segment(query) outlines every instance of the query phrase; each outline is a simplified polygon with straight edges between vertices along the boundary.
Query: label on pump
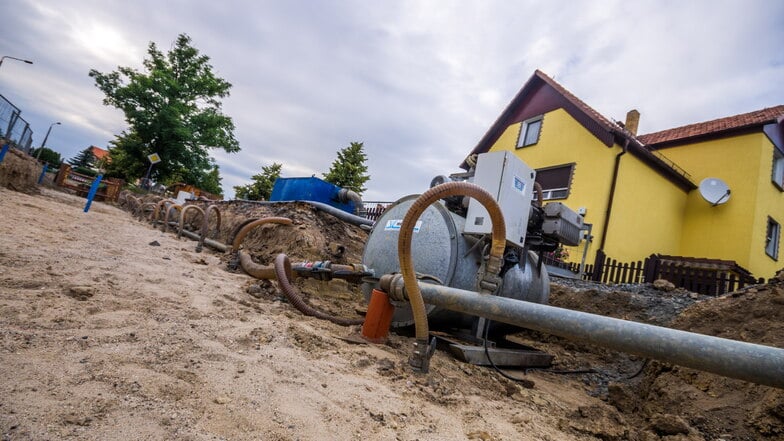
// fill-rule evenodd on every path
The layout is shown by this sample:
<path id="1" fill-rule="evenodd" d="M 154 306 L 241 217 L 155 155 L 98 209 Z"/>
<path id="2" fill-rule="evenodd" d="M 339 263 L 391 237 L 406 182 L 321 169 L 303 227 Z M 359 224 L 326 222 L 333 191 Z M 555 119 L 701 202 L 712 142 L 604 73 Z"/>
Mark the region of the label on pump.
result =
<path id="1" fill-rule="evenodd" d="M 387 220 L 384 231 L 399 231 L 402 225 L 403 220 L 400 219 Z M 416 221 L 413 231 L 414 233 L 418 233 L 422 225 L 422 221 Z"/>

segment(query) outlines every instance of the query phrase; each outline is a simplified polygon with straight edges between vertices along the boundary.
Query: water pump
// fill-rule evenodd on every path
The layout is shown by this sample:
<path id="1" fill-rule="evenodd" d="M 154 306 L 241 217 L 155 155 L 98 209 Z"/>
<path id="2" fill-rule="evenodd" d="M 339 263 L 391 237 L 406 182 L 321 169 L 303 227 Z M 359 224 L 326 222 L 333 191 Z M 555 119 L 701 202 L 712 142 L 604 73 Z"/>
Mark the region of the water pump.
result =
<path id="1" fill-rule="evenodd" d="M 536 173 L 509 150 L 479 154 L 471 171 L 433 178 L 431 187 L 449 182 L 468 181 L 488 191 L 498 202 L 506 224 L 506 245 L 503 265 L 499 275 L 502 281 L 494 295 L 543 304 L 547 303 L 549 292 L 549 278 L 541 257 L 541 253 L 555 250 L 560 245 L 578 245 L 583 224 L 582 217 L 561 203 L 542 204 L 541 195 L 535 182 Z M 465 290 L 479 291 L 489 250 L 489 236 L 492 227 L 490 217 L 485 207 L 474 200 L 454 195 L 428 206 L 415 224 L 412 243 L 412 258 L 419 280 Z M 403 197 L 389 207 L 376 222 L 365 246 L 363 264 L 374 271 L 377 276 L 399 272 L 398 237 L 403 219 L 418 195 Z M 426 305 L 428 320 L 433 328 L 469 328 L 477 335 L 478 319 L 473 316 L 451 311 L 431 305 Z M 392 323 L 392 327 L 404 327 L 414 324 L 411 308 L 406 302 L 396 302 Z M 363 289 L 368 300 L 373 288 L 378 287 L 374 280 L 364 283 Z"/>

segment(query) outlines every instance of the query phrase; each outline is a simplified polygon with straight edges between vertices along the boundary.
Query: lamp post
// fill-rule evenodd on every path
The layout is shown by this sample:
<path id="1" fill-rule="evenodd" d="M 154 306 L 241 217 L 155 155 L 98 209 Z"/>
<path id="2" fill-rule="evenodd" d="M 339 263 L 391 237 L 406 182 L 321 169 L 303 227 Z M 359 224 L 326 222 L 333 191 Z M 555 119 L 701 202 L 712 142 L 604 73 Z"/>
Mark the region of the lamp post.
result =
<path id="1" fill-rule="evenodd" d="M 29 60 L 23 59 L 18 58 L 10 56 L 4 56 L 0 57 L 0 66 L 1 66 L 3 61 L 7 58 L 23 62 L 29 64 L 33 64 L 33 62 Z"/>
<path id="2" fill-rule="evenodd" d="M 36 160 L 39 160 L 42 151 L 45 146 L 53 126 L 56 125 L 61 125 L 61 122 L 56 122 L 51 124 L 40 147 L 36 155 Z"/>

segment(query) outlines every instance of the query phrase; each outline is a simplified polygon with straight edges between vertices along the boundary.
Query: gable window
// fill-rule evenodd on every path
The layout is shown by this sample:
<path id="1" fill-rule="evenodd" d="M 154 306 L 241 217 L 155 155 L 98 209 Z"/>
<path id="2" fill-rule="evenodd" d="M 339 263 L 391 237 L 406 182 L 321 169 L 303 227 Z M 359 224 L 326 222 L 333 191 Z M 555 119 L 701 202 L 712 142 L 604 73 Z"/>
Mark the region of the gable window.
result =
<path id="1" fill-rule="evenodd" d="M 771 178 L 773 183 L 779 188 L 777 189 L 784 191 L 784 154 L 776 148 L 774 146 L 774 152 L 772 174 Z"/>
<path id="2" fill-rule="evenodd" d="M 516 146 L 518 148 L 526 147 L 537 143 L 538 142 L 542 126 L 543 116 L 537 116 L 539 117 L 532 118 L 522 122 Z"/>
<path id="3" fill-rule="evenodd" d="M 765 253 L 776 261 L 778 257 L 779 242 L 780 236 L 780 224 L 773 219 L 768 217 L 766 233 L 765 246 Z"/>
<path id="4" fill-rule="evenodd" d="M 543 200 L 565 199 L 569 195 L 572 178 L 575 163 L 537 169 L 536 182 L 542 186 Z"/>

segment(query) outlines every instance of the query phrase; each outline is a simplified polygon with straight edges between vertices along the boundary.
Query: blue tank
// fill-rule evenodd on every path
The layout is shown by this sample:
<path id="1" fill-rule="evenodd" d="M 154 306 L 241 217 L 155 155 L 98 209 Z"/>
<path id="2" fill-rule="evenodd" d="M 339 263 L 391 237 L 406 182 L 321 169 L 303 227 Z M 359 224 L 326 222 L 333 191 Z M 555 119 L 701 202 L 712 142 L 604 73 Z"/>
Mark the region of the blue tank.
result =
<path id="1" fill-rule="evenodd" d="M 338 198 L 338 194 L 341 188 L 316 177 L 302 177 L 300 178 L 279 178 L 275 181 L 272 192 L 270 197 L 270 201 L 314 201 L 324 203 L 349 213 L 354 213 L 355 209 L 355 204 L 352 200 L 345 203 L 341 203 Z"/>

